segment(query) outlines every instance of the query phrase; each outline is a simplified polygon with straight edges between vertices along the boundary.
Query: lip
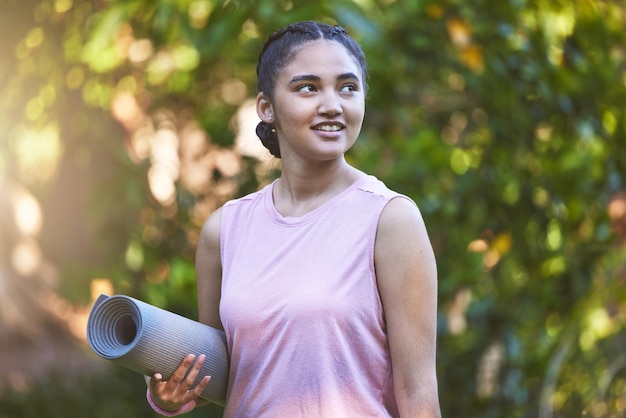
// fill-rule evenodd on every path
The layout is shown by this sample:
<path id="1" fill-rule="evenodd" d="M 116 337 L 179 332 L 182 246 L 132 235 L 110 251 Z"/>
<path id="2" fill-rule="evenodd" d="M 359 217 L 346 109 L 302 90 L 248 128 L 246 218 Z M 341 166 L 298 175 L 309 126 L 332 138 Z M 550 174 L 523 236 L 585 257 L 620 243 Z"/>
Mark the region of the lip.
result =
<path id="1" fill-rule="evenodd" d="M 315 124 L 310 128 L 319 133 L 330 135 L 339 133 L 346 129 L 345 124 L 337 121 L 326 121 Z"/>

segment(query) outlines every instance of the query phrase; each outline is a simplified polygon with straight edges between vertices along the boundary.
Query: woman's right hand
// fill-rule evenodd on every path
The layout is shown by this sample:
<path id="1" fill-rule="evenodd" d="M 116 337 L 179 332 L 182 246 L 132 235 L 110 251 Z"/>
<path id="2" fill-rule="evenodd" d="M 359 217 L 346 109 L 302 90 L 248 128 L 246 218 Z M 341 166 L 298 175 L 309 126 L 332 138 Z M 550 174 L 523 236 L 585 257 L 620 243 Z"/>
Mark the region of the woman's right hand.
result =
<path id="1" fill-rule="evenodd" d="M 165 381 L 160 373 L 155 373 L 151 376 L 148 387 L 153 401 L 160 408 L 167 411 L 175 411 L 188 403 L 197 399 L 204 389 L 210 380 L 210 376 L 206 376 L 194 387 L 192 387 L 200 371 L 205 359 L 205 355 L 200 355 L 196 362 L 194 355 L 188 354 L 184 359 L 172 375 L 169 380 Z"/>

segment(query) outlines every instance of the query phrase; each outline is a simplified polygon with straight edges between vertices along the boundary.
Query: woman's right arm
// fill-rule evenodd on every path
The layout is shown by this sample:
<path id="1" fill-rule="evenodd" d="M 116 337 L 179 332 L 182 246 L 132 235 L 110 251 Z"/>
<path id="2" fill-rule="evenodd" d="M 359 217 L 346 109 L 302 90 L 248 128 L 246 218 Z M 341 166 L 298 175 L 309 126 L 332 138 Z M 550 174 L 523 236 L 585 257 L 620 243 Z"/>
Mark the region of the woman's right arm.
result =
<path id="1" fill-rule="evenodd" d="M 221 295 L 221 282 L 222 270 L 220 246 L 220 236 L 222 209 L 220 208 L 211 214 L 203 226 L 199 240 L 196 255 L 196 271 L 198 294 L 198 299 L 199 321 L 214 328 L 223 330 L 223 326 L 219 314 L 219 306 Z"/>
<path id="2" fill-rule="evenodd" d="M 219 313 L 219 305 L 221 294 L 221 276 L 222 272 L 220 246 L 221 208 L 209 216 L 202 228 L 196 254 L 196 273 L 198 293 L 198 304 L 199 322 L 221 330 L 223 329 Z M 166 411 L 174 411 L 193 401 L 199 405 L 206 404 L 205 400 L 198 398 L 209 380 L 206 376 L 196 387 L 192 387 L 204 360 L 204 355 L 200 356 L 194 365 L 195 356 L 189 355 L 181 363 L 168 382 L 162 379 L 162 375 L 156 372 L 149 381 L 149 390 L 152 401 L 157 407 Z"/>

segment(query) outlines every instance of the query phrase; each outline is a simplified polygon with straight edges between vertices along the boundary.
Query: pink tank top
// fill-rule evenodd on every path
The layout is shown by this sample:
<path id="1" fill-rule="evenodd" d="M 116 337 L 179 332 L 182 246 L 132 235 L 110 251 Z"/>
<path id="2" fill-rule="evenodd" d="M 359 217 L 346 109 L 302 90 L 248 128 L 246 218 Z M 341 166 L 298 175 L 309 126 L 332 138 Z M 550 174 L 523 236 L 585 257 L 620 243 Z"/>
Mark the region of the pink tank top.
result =
<path id="1" fill-rule="evenodd" d="M 221 241 L 223 273 L 220 313 L 227 337 L 231 358 L 228 394 L 225 417 L 382 417 L 399 416 L 394 395 L 386 329 L 375 276 L 373 253 L 378 221 L 385 206 L 392 198 L 405 197 L 392 191 L 374 177 L 369 176 L 359 180 L 320 207 L 300 217 L 283 217 L 275 209 L 272 196 L 273 183 L 255 193 L 227 203 L 222 213 Z"/>

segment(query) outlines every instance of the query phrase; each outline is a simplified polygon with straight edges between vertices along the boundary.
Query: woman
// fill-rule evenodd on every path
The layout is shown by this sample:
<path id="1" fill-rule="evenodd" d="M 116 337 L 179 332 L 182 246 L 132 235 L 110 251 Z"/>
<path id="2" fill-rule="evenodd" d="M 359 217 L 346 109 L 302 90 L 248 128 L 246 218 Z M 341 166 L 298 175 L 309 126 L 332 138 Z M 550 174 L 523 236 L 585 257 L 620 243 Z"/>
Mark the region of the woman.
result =
<path id="1" fill-rule="evenodd" d="M 256 132 L 273 155 L 282 159 L 282 173 L 276 181 L 255 193 L 229 202 L 210 216 L 203 227 L 196 260 L 200 322 L 226 331 L 231 360 L 225 417 L 357 417 L 370 416 L 435 417 L 440 416 L 435 365 L 437 279 L 434 256 L 421 215 L 413 201 L 388 189 L 382 182 L 349 165 L 343 156 L 357 140 L 364 117 L 367 71 L 361 47 L 341 28 L 314 22 L 299 22 L 271 34 L 259 57 L 257 111 L 261 121 Z M 192 387 L 204 358 L 189 355 L 168 382 L 156 373 L 149 383 L 149 399 L 156 411 L 169 416 L 192 410 L 209 377 Z"/>

